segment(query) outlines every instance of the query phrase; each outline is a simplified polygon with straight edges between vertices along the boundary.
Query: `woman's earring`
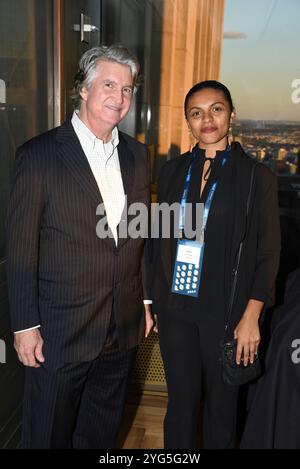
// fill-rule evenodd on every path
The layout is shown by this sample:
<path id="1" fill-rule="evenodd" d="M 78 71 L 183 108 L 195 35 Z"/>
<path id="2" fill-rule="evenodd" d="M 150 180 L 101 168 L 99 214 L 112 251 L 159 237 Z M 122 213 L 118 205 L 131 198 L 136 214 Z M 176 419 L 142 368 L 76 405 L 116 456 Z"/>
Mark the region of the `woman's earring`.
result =
<path id="1" fill-rule="evenodd" d="M 230 125 L 228 131 L 227 138 L 228 136 L 228 145 L 230 146 L 233 142 L 234 140 L 232 128 L 232 121 L 230 121 Z"/>
<path id="2" fill-rule="evenodd" d="M 188 127 L 189 137 L 189 151 L 192 152 L 194 145 L 195 141 L 194 143 L 194 137 L 193 135 L 190 127 Z"/>

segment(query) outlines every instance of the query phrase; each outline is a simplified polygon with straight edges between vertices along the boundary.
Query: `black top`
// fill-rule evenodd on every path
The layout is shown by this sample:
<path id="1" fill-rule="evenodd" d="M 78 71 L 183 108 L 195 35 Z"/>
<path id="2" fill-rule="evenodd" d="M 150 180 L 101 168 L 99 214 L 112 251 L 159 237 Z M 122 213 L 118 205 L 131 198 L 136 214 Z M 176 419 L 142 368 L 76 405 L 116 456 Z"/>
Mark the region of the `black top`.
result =
<path id="1" fill-rule="evenodd" d="M 238 143 L 233 143 L 225 166 L 221 167 L 223 153 L 218 152 L 202 196 L 201 202 L 205 202 L 212 184 L 217 176 L 219 183 L 213 199 L 207 225 L 205 240 L 205 248 L 199 294 L 198 298 L 189 297 L 171 293 L 171 284 L 177 245 L 177 238 L 153 240 L 151 272 L 152 272 L 151 292 L 154 310 L 158 314 L 166 309 L 195 318 L 202 318 L 206 321 L 220 319 L 219 323 L 223 324 L 226 316 L 232 280 L 232 274 L 240 242 L 245 233 L 246 219 L 246 206 L 252 169 L 255 162 L 245 154 Z M 249 223 L 240 265 L 236 297 L 233 308 L 232 323 L 229 332 L 233 330 L 243 313 L 250 298 L 262 301 L 268 306 L 273 305 L 275 280 L 278 267 L 280 248 L 280 236 L 276 176 L 262 164 L 258 164 L 255 173 L 253 188 L 253 196 L 250 204 Z M 161 170 L 158 182 L 158 202 L 180 202 L 188 169 L 191 161 L 191 154 L 187 153 L 166 163 Z M 204 162 L 204 152 L 200 151 L 199 157 L 193 168 L 189 193 L 187 201 L 200 202 L 200 186 Z"/>
<path id="2" fill-rule="evenodd" d="M 233 155 L 231 153 L 223 167 L 222 164 L 224 153 L 218 151 L 215 158 L 210 161 L 210 167 L 205 187 L 200 198 L 200 189 L 204 166 L 206 159 L 206 155 L 204 150 L 198 150 L 198 156 L 193 165 L 189 192 L 187 198 L 187 202 L 194 203 L 205 203 L 214 182 L 218 182 L 217 188 L 213 198 L 211 210 L 209 215 L 205 237 L 205 245 L 199 293 L 198 298 L 192 297 L 186 297 L 189 304 L 185 314 L 188 314 L 198 321 L 204 320 L 206 321 L 211 320 L 215 323 L 215 319 L 222 318 L 222 325 L 225 311 L 224 306 L 226 300 L 225 290 L 226 274 L 226 247 L 228 243 L 229 230 L 232 223 L 232 216 L 230 202 L 231 187 L 223 177 L 230 169 L 229 165 Z M 221 191 L 222 198 L 216 196 Z M 195 230 L 195 214 L 193 220 Z"/>

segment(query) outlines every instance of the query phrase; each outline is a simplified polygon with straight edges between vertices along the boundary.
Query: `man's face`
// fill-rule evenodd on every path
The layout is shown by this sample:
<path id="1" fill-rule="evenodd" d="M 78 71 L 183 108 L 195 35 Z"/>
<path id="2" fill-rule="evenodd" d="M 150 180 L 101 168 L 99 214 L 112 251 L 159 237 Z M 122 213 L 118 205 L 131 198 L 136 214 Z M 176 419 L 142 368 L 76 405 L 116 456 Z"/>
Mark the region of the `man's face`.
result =
<path id="1" fill-rule="evenodd" d="M 90 121 L 94 121 L 97 125 L 112 129 L 127 115 L 131 105 L 133 89 L 133 82 L 131 72 L 129 66 L 119 64 L 115 62 L 101 61 L 97 64 L 95 71 L 95 76 L 90 89 L 83 88 L 81 92 L 82 106 L 87 117 Z"/>

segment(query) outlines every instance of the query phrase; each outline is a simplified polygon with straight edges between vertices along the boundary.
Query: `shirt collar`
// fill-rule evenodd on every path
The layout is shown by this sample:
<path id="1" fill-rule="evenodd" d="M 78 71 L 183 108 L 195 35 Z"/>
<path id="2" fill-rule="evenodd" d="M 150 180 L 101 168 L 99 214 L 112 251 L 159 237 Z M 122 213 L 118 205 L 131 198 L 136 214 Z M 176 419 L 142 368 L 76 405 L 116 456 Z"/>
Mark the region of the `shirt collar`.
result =
<path id="1" fill-rule="evenodd" d="M 105 143 L 100 139 L 96 137 L 93 133 L 84 123 L 78 116 L 79 111 L 75 110 L 73 113 L 72 119 L 71 121 L 73 126 L 76 133 L 85 138 L 89 143 L 94 150 L 95 143 L 100 142 L 104 145 L 112 145 L 115 149 L 119 143 L 119 134 L 117 126 L 114 127 L 112 131 L 112 137 L 110 141 Z"/>

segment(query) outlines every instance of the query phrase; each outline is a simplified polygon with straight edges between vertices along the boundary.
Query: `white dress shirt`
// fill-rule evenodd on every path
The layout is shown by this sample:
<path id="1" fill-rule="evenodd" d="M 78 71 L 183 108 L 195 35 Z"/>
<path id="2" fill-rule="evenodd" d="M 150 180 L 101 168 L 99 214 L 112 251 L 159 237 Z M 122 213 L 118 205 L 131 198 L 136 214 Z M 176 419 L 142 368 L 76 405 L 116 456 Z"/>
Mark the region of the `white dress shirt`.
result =
<path id="1" fill-rule="evenodd" d="M 112 137 L 110 141 L 105 143 L 94 135 L 91 131 L 80 119 L 75 111 L 71 121 L 75 132 L 86 156 L 95 179 L 102 197 L 105 209 L 108 225 L 112 232 L 116 246 L 118 242 L 117 227 L 121 220 L 121 216 L 125 205 L 125 196 L 121 172 L 117 147 L 119 142 L 118 128 L 116 126 L 112 131 Z"/>

